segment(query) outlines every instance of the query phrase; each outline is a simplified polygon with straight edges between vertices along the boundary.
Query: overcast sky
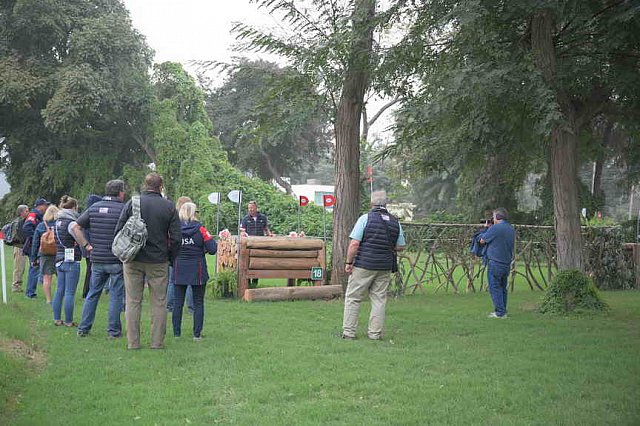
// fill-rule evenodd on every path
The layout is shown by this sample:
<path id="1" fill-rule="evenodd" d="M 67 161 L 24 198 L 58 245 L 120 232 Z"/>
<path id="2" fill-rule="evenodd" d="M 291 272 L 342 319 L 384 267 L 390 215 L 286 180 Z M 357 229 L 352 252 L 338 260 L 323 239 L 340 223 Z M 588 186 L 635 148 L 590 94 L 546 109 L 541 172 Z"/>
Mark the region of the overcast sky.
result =
<path id="1" fill-rule="evenodd" d="M 190 60 L 207 60 L 228 61 L 233 54 L 232 49 L 234 39 L 230 32 L 233 22 L 242 22 L 264 26 L 274 22 L 270 16 L 258 10 L 256 4 L 250 4 L 248 0 L 220 1 L 216 0 L 122 0 L 129 11 L 135 28 L 146 37 L 148 45 L 155 50 L 155 62 L 174 61 L 185 63 Z"/>
<path id="2" fill-rule="evenodd" d="M 147 44 L 155 51 L 155 62 L 173 61 L 185 64 L 188 71 L 193 71 L 186 63 L 191 60 L 210 60 L 222 62 L 230 62 L 232 56 L 242 56 L 232 50 L 235 39 L 230 33 L 233 22 L 243 22 L 259 27 L 273 29 L 278 27 L 282 24 L 247 0 L 122 0 L 129 11 L 134 27 L 146 37 Z M 377 133 L 385 139 L 390 135 L 383 130 L 389 125 L 390 110 L 371 128 L 372 136 Z M 369 106 L 370 118 L 383 102 L 379 100 L 371 100 Z M 222 76 L 208 74 L 216 84 L 222 84 Z M 264 59 L 276 61 L 276 57 L 260 55 Z"/>

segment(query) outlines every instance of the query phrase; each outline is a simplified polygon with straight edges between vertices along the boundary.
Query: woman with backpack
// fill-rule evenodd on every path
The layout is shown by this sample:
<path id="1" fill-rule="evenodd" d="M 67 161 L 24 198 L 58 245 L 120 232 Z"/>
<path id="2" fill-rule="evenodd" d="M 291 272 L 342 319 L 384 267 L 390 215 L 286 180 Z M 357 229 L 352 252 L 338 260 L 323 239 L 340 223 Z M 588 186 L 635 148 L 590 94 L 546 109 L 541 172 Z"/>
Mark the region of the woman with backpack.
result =
<path id="1" fill-rule="evenodd" d="M 78 205 L 76 199 L 65 195 L 61 199 L 59 207 L 61 208 L 55 223 L 55 234 L 57 250 L 56 255 L 57 279 L 57 288 L 53 303 L 53 311 L 54 321 L 56 325 L 64 325 L 68 327 L 74 327 L 78 325 L 73 321 L 74 302 L 75 295 L 80 273 L 80 262 L 82 258 L 81 251 L 70 230 L 70 226 L 79 216 L 77 209 Z M 64 303 L 65 320 L 63 324 L 61 317 L 61 311 Z"/>
<path id="2" fill-rule="evenodd" d="M 179 217 L 181 222 L 182 240 L 182 246 L 177 258 L 173 261 L 173 275 L 172 280 L 175 284 L 175 292 L 172 316 L 172 324 L 175 337 L 180 337 L 183 307 L 187 288 L 191 285 L 194 300 L 193 327 L 193 340 L 200 340 L 204 317 L 204 299 L 206 284 L 209 279 L 205 254 L 216 254 L 217 245 L 213 237 L 197 219 L 196 205 L 190 201 L 182 205 L 179 212 Z"/>
<path id="3" fill-rule="evenodd" d="M 50 205 L 45 212 L 43 217 L 43 221 L 38 224 L 34 232 L 31 249 L 30 259 L 32 266 L 38 266 L 40 272 L 38 281 L 42 283 L 47 305 L 52 303 L 51 287 L 53 275 L 56 273 L 55 259 L 56 255 L 56 247 L 54 229 L 57 216 L 59 211 L 58 207 L 54 205 Z"/>

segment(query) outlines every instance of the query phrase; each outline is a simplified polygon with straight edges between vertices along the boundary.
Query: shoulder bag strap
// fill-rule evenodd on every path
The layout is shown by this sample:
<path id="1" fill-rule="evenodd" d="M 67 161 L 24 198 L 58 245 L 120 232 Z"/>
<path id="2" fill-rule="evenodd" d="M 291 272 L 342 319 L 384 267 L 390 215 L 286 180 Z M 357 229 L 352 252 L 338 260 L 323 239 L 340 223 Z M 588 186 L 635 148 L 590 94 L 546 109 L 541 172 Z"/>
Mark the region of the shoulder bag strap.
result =
<path id="1" fill-rule="evenodd" d="M 134 216 L 139 219 L 141 218 L 140 207 L 140 197 L 135 195 L 132 199 L 133 216 Z"/>

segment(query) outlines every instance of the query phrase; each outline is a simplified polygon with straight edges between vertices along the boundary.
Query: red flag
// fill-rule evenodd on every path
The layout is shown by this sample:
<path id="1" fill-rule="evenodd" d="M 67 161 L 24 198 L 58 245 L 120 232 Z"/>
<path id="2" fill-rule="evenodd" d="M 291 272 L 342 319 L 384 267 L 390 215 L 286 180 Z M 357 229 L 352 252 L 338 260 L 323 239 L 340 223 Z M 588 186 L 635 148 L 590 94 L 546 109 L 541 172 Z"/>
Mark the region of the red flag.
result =
<path id="1" fill-rule="evenodd" d="M 326 207 L 331 207 L 335 205 L 336 200 L 334 196 L 329 194 L 325 194 L 324 196 L 323 194 L 323 206 Z"/>
<path id="2" fill-rule="evenodd" d="M 309 202 L 309 201 L 308 197 L 302 195 L 302 196 L 299 197 L 299 205 L 302 206 L 306 206 Z"/>
<path id="3" fill-rule="evenodd" d="M 1 230 L 0 232 L 0 240 L 4 240 L 5 237 L 3 232 Z"/>

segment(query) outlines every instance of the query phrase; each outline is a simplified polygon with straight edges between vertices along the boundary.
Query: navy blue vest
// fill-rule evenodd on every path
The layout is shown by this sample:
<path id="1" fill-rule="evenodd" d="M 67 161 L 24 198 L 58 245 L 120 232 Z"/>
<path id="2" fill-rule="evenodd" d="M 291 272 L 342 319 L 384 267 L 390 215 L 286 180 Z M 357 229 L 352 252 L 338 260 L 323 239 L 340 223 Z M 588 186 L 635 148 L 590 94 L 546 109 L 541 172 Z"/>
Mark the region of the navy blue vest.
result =
<path id="1" fill-rule="evenodd" d="M 354 266 L 370 270 L 383 271 L 391 271 L 393 264 L 393 252 L 392 248 L 395 248 L 400 229 L 399 221 L 385 209 L 375 208 L 368 213 L 367 223 L 362 240 L 359 247 Z"/>
<path id="2" fill-rule="evenodd" d="M 114 232 L 124 205 L 124 204 L 115 197 L 109 196 L 105 196 L 102 200 L 92 205 L 88 210 L 89 220 L 89 239 L 93 249 L 91 253 L 91 261 L 97 263 L 120 263 L 119 259 L 114 256 L 111 250 L 113 241 L 115 236 Z"/>
<path id="3" fill-rule="evenodd" d="M 56 221 L 55 229 L 56 245 L 57 249 L 56 258 L 56 262 L 62 261 L 64 260 L 65 248 L 74 248 L 74 261 L 80 261 L 82 257 L 80 249 L 75 240 L 68 231 L 68 227 L 72 220 L 67 218 L 61 218 Z"/>
<path id="4" fill-rule="evenodd" d="M 257 214 L 256 221 L 251 215 L 247 215 L 241 220 L 241 225 L 249 236 L 265 236 L 265 229 L 268 225 L 267 216 L 259 212 Z"/>

